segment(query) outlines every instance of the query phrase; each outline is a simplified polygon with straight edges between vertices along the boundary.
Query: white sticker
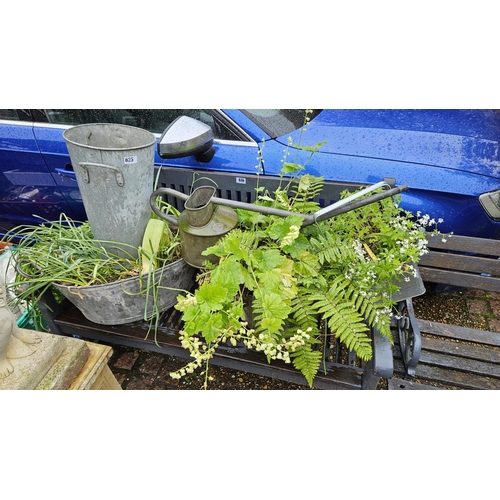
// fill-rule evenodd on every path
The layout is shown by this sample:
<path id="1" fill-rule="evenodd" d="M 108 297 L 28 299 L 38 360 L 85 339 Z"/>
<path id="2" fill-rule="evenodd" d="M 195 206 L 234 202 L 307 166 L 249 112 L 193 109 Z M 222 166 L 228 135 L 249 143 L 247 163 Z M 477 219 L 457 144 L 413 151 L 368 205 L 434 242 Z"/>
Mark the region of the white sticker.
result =
<path id="1" fill-rule="evenodd" d="M 246 178 L 238 177 L 236 177 L 236 183 L 241 184 L 246 184 Z"/>
<path id="2" fill-rule="evenodd" d="M 130 164 L 137 163 L 137 156 L 126 156 L 128 157 L 124 157 L 124 164 Z"/>

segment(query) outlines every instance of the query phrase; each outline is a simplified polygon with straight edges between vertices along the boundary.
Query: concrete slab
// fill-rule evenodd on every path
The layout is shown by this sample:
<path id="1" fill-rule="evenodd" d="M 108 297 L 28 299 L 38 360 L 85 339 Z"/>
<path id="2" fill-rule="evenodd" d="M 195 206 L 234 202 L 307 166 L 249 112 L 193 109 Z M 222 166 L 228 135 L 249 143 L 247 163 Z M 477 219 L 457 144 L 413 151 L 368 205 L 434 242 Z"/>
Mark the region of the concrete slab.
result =
<path id="1" fill-rule="evenodd" d="M 0 390 L 21 390 L 68 389 L 87 361 L 90 351 L 86 344 L 83 340 L 59 336 L 43 332 L 21 329 L 28 338 L 32 337 L 34 341 L 37 336 L 41 341 L 28 346 L 33 352 L 23 357 L 10 360 L 15 370 L 8 377 L 0 379 Z"/>

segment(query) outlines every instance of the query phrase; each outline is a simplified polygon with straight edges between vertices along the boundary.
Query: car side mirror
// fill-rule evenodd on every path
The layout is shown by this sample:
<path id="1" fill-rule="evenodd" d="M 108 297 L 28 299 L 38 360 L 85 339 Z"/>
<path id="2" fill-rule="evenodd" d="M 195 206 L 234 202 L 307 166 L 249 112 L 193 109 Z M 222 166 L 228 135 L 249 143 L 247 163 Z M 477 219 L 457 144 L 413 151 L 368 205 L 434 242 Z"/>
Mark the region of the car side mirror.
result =
<path id="1" fill-rule="evenodd" d="M 173 121 L 164 131 L 161 136 L 158 143 L 157 148 L 159 156 L 164 159 L 169 159 L 185 157 L 194 155 L 197 160 L 201 162 L 209 162 L 213 157 L 215 153 L 215 149 L 213 145 L 214 137 L 211 127 L 195 119 L 185 116 L 180 116 Z"/>

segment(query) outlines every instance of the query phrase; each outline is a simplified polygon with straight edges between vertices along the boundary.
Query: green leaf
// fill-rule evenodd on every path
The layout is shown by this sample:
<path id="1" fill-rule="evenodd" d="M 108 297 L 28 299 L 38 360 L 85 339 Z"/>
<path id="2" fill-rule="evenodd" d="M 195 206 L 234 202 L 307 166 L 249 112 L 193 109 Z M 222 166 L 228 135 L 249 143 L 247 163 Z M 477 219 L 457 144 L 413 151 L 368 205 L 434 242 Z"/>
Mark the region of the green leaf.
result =
<path id="1" fill-rule="evenodd" d="M 308 151 L 312 153 L 319 152 L 321 147 L 325 145 L 328 141 L 317 142 L 314 146 L 305 146 L 298 144 L 294 144 L 294 148 L 295 147 L 304 151 Z"/>
<path id="2" fill-rule="evenodd" d="M 275 318 L 286 319 L 292 308 L 284 302 L 279 294 L 275 293 L 270 293 L 262 292 L 261 295 L 260 305 L 261 305 L 264 317 L 271 318 Z"/>
<path id="3" fill-rule="evenodd" d="M 267 224 L 268 220 L 267 216 L 259 212 L 238 209 L 237 211 L 239 223 L 248 226 L 255 226 L 259 224 Z"/>
<path id="4" fill-rule="evenodd" d="M 184 311 L 182 318 L 184 323 L 183 330 L 190 335 L 193 335 L 203 331 L 206 326 L 212 315 L 211 311 L 208 310 L 208 308 L 204 310 L 202 307 L 192 307 Z"/>
<path id="5" fill-rule="evenodd" d="M 305 175 L 300 178 L 298 186 L 298 191 L 308 191 L 311 187 L 312 180 L 311 176 L 307 175 Z"/>
<path id="6" fill-rule="evenodd" d="M 247 259 L 252 250 L 255 242 L 255 235 L 251 232 L 234 229 L 215 245 L 202 252 L 202 255 L 207 255 L 214 254 L 218 256 L 233 255 L 239 259 Z"/>
<path id="7" fill-rule="evenodd" d="M 239 301 L 232 304 L 231 305 L 228 311 L 228 315 L 235 318 L 243 318 L 244 316 L 244 306 L 243 302 Z"/>
<path id="8" fill-rule="evenodd" d="M 244 287 L 250 291 L 252 291 L 255 289 L 256 285 L 255 277 L 254 276 L 247 268 L 243 267 L 241 271 L 242 271 L 243 279 L 243 283 Z"/>
<path id="9" fill-rule="evenodd" d="M 267 330 L 272 333 L 276 333 L 277 332 L 281 329 L 282 323 L 281 319 L 275 318 L 263 318 L 260 322 L 260 324 L 261 328 Z"/>
<path id="10" fill-rule="evenodd" d="M 282 251 L 288 254 L 293 258 L 297 258 L 302 251 L 309 249 L 310 245 L 309 241 L 304 234 L 300 233 L 298 237 L 289 245 L 282 246 Z"/>
<path id="11" fill-rule="evenodd" d="M 270 238 L 276 241 L 285 238 L 291 230 L 291 226 L 301 227 L 304 221 L 303 217 L 299 216 L 289 216 L 285 218 L 276 219 L 269 227 L 267 231 Z"/>
<path id="12" fill-rule="evenodd" d="M 260 269 L 265 270 L 271 270 L 276 268 L 282 265 L 286 262 L 286 257 L 283 256 L 279 250 L 275 249 L 269 249 L 261 253 L 261 258 L 259 264 Z"/>
<path id="13" fill-rule="evenodd" d="M 234 296 L 238 292 L 240 284 L 244 283 L 245 279 L 244 268 L 234 255 L 232 255 L 222 261 L 211 273 L 211 283 L 227 289 L 227 296 Z"/>
<path id="14" fill-rule="evenodd" d="M 269 270 L 259 273 L 258 276 L 259 286 L 269 291 L 275 290 L 277 292 L 281 284 L 282 286 L 282 273 L 280 268 Z"/>
<path id="15" fill-rule="evenodd" d="M 213 342 L 220 334 L 224 326 L 224 319 L 222 313 L 216 313 L 211 315 L 204 327 L 202 332 L 205 339 L 207 343 Z"/>
<path id="16" fill-rule="evenodd" d="M 223 308 L 225 302 L 227 297 L 227 289 L 223 287 L 213 283 L 204 283 L 199 289 L 195 291 L 195 295 L 196 299 L 199 304 L 205 304 L 213 311 L 219 310 Z"/>
<path id="17" fill-rule="evenodd" d="M 303 170 L 303 166 L 301 164 L 288 162 L 284 162 L 282 167 L 281 172 L 285 174 L 295 173 L 301 170 Z"/>
<path id="18" fill-rule="evenodd" d="M 289 230 L 289 225 L 286 224 L 284 219 L 277 219 L 267 228 L 267 233 L 270 238 L 275 241 L 284 238 L 288 234 Z"/>
<path id="19" fill-rule="evenodd" d="M 245 258 L 247 253 L 246 249 L 243 247 L 239 233 L 233 231 L 226 236 L 224 240 L 224 249 L 226 254 L 231 254 L 235 255 L 239 259 Z"/>
<path id="20" fill-rule="evenodd" d="M 311 253 L 307 251 L 301 251 L 298 255 L 298 259 L 296 262 L 295 268 L 297 273 L 304 277 L 309 277 L 316 276 L 318 273 L 320 268 L 318 256 Z"/>

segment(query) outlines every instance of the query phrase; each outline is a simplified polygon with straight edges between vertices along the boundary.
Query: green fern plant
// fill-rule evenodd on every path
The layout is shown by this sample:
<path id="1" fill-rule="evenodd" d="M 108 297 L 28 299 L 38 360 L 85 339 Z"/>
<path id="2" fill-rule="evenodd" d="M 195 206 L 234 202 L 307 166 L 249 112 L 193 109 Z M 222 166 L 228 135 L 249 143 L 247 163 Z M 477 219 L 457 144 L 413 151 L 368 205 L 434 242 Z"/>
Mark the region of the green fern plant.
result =
<path id="1" fill-rule="evenodd" d="M 371 340 L 367 333 L 369 330 L 364 317 L 360 313 L 355 306 L 355 297 L 356 289 L 350 282 L 339 276 L 334 281 L 326 292 L 310 294 L 308 298 L 309 307 L 320 315 L 322 320 L 326 321 L 329 328 L 346 346 L 349 350 L 353 350 L 362 360 L 369 360 L 372 356 Z"/>
<path id="2" fill-rule="evenodd" d="M 291 353 L 292 361 L 293 366 L 303 374 L 310 387 L 312 387 L 314 379 L 320 367 L 322 360 L 322 352 L 318 350 L 313 350 L 313 343 L 306 343 Z M 320 343 L 316 339 L 314 343 Z"/>

